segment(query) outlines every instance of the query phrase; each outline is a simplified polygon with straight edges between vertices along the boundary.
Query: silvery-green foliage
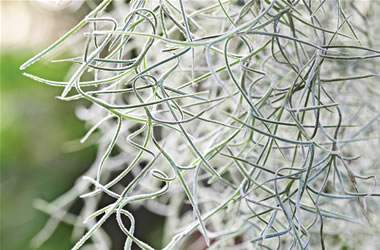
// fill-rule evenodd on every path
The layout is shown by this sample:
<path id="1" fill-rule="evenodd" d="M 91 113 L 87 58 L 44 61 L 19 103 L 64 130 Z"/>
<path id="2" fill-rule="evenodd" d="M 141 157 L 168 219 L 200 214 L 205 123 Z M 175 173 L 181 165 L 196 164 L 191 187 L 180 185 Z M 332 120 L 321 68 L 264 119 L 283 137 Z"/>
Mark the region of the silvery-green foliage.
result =
<path id="1" fill-rule="evenodd" d="M 98 144 L 98 158 L 69 191 L 51 203 L 38 201 L 35 206 L 52 216 L 45 227 L 32 241 L 37 247 L 46 240 L 61 221 L 73 224 L 73 237 L 78 240 L 73 249 L 110 249 L 112 244 L 101 225 L 115 213 L 120 230 L 127 236 L 124 249 L 130 249 L 133 243 L 144 250 L 153 248 L 134 236 L 135 227 L 148 227 L 134 220 L 133 207 L 143 206 L 155 213 L 166 216 L 163 249 L 185 249 L 190 243 L 185 240 L 196 231 L 200 232 L 210 249 L 329 249 L 336 247 L 333 238 L 345 233 L 349 244 L 370 247 L 376 244 L 373 234 L 379 231 L 373 226 L 363 232 L 363 228 L 380 222 L 374 211 L 378 211 L 380 194 L 377 188 L 379 135 L 376 129 L 380 115 L 379 68 L 379 27 L 376 23 L 379 1 L 221 0 L 205 1 L 133 0 L 129 2 L 104 0 L 76 26 L 55 43 L 22 65 L 24 70 L 78 33 L 83 35 L 83 42 L 74 44 L 84 52 L 74 58 L 55 60 L 72 62 L 73 67 L 67 82 L 59 82 L 24 73 L 29 77 L 46 84 L 63 88 L 59 99 L 64 101 L 87 100 L 92 106 L 78 108 L 77 115 L 89 125 L 89 130 L 79 143 Z M 83 199 L 84 205 L 78 216 L 67 212 L 76 199 Z M 105 207 L 97 208 L 103 196 L 111 196 L 115 202 Z M 128 175 L 133 180 L 125 187 L 119 182 Z M 130 228 L 124 225 L 122 216 L 130 221 Z M 185 205 L 191 205 L 191 211 L 181 212 Z M 112 3 L 112 10 L 104 11 Z"/>

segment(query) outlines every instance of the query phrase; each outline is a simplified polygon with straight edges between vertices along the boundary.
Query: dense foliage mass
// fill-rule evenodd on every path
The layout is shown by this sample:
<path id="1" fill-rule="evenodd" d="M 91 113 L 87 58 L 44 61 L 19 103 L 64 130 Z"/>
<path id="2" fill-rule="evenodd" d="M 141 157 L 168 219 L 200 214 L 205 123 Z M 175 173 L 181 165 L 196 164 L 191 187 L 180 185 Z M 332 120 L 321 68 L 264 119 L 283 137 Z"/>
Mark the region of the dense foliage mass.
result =
<path id="1" fill-rule="evenodd" d="M 91 126 L 81 143 L 98 143 L 98 158 L 71 190 L 50 204 L 40 201 L 37 207 L 52 215 L 48 224 L 35 239 L 36 244 L 43 243 L 60 220 L 73 224 L 79 240 L 73 248 L 108 249 L 112 246 L 102 228 L 104 221 L 115 218 L 126 236 L 125 249 L 130 249 L 133 243 L 143 249 L 153 248 L 134 236 L 135 227 L 150 227 L 134 220 L 133 205 L 141 206 L 166 217 L 163 239 L 164 249 L 203 249 L 207 246 L 211 249 L 285 249 L 332 248 L 334 244 L 331 236 L 342 231 L 342 224 L 349 230 L 362 227 L 354 223 L 376 221 L 378 217 L 371 215 L 371 211 L 379 208 L 376 189 L 376 149 L 379 145 L 379 135 L 375 128 L 380 116 L 379 105 L 380 92 L 376 86 L 380 50 L 376 49 L 376 34 L 375 16 L 379 9 L 379 1 L 295 1 L 277 0 L 159 1 L 133 0 L 128 3 L 118 1 L 104 0 L 75 27 L 54 44 L 21 66 L 25 69 L 65 41 L 79 35 L 75 42 L 75 48 L 82 46 L 84 52 L 76 58 L 55 60 L 74 63 L 68 82 L 59 82 L 40 78 L 29 74 L 25 75 L 43 83 L 64 88 L 60 99 L 66 101 L 86 99 L 93 105 L 78 109 L 78 117 Z M 77 216 L 69 212 L 70 205 L 81 196 L 85 205 Z M 112 203 L 104 207 L 97 206 L 104 195 L 114 198 Z M 373 243 L 369 233 L 362 237 L 368 246 Z M 194 234 L 205 240 L 195 245 Z"/>

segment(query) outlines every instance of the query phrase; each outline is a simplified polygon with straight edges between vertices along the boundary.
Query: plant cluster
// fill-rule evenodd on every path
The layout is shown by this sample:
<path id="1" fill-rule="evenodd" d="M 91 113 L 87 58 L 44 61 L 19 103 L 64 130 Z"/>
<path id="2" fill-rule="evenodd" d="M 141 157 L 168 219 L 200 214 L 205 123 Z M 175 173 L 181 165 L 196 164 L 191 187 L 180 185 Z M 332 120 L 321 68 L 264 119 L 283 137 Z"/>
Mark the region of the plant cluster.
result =
<path id="1" fill-rule="evenodd" d="M 155 213 L 166 216 L 163 240 L 165 249 L 184 249 L 193 243 L 185 241 L 198 230 L 209 249 L 293 249 L 328 248 L 329 229 L 345 220 L 344 224 L 370 221 L 371 211 L 380 205 L 373 196 L 380 196 L 376 189 L 376 146 L 380 145 L 375 126 L 379 119 L 378 62 L 380 50 L 374 48 L 376 39 L 374 19 L 379 6 L 377 1 L 224 0 L 205 1 L 133 0 L 128 3 L 118 1 L 104 0 L 76 26 L 56 42 L 21 66 L 23 70 L 82 30 L 86 41 L 75 45 L 83 47 L 82 54 L 74 58 L 55 60 L 55 62 L 72 62 L 73 69 L 67 82 L 59 82 L 24 73 L 29 77 L 46 84 L 64 88 L 59 99 L 66 101 L 85 99 L 93 105 L 78 110 L 78 117 L 91 126 L 80 142 L 98 145 L 98 156 L 95 162 L 67 193 L 51 203 L 38 201 L 35 206 L 51 215 L 48 225 L 33 240 L 37 246 L 48 238 L 61 220 L 74 225 L 74 234 L 79 239 L 73 248 L 108 249 L 112 246 L 102 226 L 114 213 L 120 229 L 126 235 L 125 250 L 135 245 L 143 249 L 154 249 L 133 235 L 136 227 L 146 227 L 134 219 L 132 206 L 143 206 Z M 69 208 L 80 195 L 85 205 L 77 216 L 69 212 Z M 110 205 L 98 208 L 98 204 L 104 195 L 115 199 Z M 132 179 L 126 186 L 120 183 L 126 178 Z M 367 154 L 364 160 L 358 158 L 365 149 Z"/>

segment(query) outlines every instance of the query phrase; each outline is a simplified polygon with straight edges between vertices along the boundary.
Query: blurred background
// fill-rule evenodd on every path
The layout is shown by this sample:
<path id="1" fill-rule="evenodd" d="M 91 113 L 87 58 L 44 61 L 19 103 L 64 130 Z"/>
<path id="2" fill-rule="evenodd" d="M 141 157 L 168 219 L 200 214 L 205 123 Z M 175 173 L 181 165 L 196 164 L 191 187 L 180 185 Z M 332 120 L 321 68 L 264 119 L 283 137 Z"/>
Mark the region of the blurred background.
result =
<path id="1" fill-rule="evenodd" d="M 62 90 L 58 88 L 44 85 L 23 76 L 19 69 L 20 65 L 49 45 L 69 30 L 89 12 L 98 1 L 61 1 L 60 5 L 56 5 L 56 1 L 44 0 L 21 1 L 17 0 L 0 0 L 1 6 L 1 55 L 0 59 L 1 73 L 1 86 L 0 90 L 1 110 L 1 123 L 0 136 L 1 140 L 0 157 L 1 209 L 0 249 L 8 250 L 31 249 L 30 244 L 31 239 L 42 229 L 49 216 L 35 209 L 33 204 L 38 198 L 48 201 L 52 201 L 71 187 L 75 181 L 91 164 L 95 160 L 96 150 L 94 146 L 86 148 L 73 152 L 70 142 L 83 136 L 86 132 L 84 123 L 75 117 L 75 107 L 78 103 L 72 102 L 66 103 L 55 98 Z M 27 72 L 48 79 L 60 81 L 64 80 L 70 65 L 62 63 L 48 63 L 49 57 L 28 68 Z M 65 249 L 70 249 L 73 244 L 71 237 L 72 227 L 61 223 L 57 230 L 48 241 L 39 248 L 44 250 Z M 136 216 L 143 218 L 150 223 L 148 233 L 139 237 L 149 241 L 150 237 L 159 238 L 162 219 L 154 216 L 141 208 Z M 114 249 L 121 249 L 123 242 L 119 229 L 112 223 L 105 228 L 113 232 Z M 70 57 L 70 51 L 63 46 L 59 51 L 61 57 Z"/>
<path id="2" fill-rule="evenodd" d="M 95 154 L 95 148 L 89 148 L 79 152 L 66 152 L 62 142 L 72 140 L 84 134 L 84 128 L 82 122 L 75 118 L 74 103 L 63 103 L 53 97 L 59 94 L 60 89 L 39 84 L 23 76 L 18 66 L 55 40 L 74 24 L 77 20 L 73 19 L 69 9 L 57 11 L 52 8 L 50 4 L 39 1 L 1 1 L 1 123 L 1 149 L 0 153 L 1 179 L 1 249 L 30 249 L 30 240 L 42 227 L 49 217 L 33 207 L 34 199 L 39 198 L 50 201 L 67 190 L 92 161 Z M 71 227 L 62 225 L 49 241 L 40 249 L 70 249 Z M 54 65 L 41 62 L 31 67 L 30 73 L 37 72 L 50 79 L 63 80 L 66 72 L 62 70 L 58 71 L 54 69 Z"/>

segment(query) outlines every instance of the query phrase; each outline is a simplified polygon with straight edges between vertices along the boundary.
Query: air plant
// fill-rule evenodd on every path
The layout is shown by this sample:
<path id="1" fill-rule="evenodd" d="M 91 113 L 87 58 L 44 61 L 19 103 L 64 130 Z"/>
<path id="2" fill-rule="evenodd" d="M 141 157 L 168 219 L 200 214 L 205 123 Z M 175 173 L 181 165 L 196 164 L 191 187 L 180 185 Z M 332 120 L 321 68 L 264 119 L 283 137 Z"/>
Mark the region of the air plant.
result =
<path id="1" fill-rule="evenodd" d="M 157 1 L 133 0 L 128 3 L 115 1 L 113 10 L 106 11 L 112 0 L 104 0 L 76 26 L 56 42 L 21 66 L 22 71 L 49 53 L 78 32 L 83 32 L 84 42 L 74 44 L 83 48 L 83 53 L 74 58 L 55 60 L 73 63 L 73 69 L 67 82 L 58 82 L 23 73 L 34 80 L 64 89 L 59 99 L 65 101 L 86 100 L 93 105 L 78 109 L 78 117 L 91 126 L 79 143 L 98 144 L 98 158 L 67 193 L 50 203 L 38 201 L 35 206 L 52 216 L 47 225 L 33 240 L 37 247 L 48 238 L 60 221 L 72 224 L 77 242 L 72 249 L 111 249 L 111 243 L 102 226 L 114 213 L 121 231 L 126 235 L 125 250 L 135 245 L 142 249 L 154 249 L 134 235 L 135 228 L 148 226 L 135 221 L 130 205 L 136 204 L 166 217 L 162 249 L 187 249 L 192 244 L 185 240 L 198 232 L 210 249 L 332 249 L 331 234 L 340 224 L 349 229 L 361 228 L 358 224 L 379 221 L 371 212 L 379 208 L 376 186 L 376 161 L 379 137 L 376 127 L 380 118 L 379 101 L 380 92 L 377 87 L 380 50 L 375 48 L 379 30 L 374 13 L 379 13 L 379 1 L 370 1 L 363 7 L 361 1 L 301 1 L 271 0 Z M 79 214 L 71 214 L 68 209 L 79 197 L 85 203 Z M 113 203 L 104 207 L 97 206 L 105 195 L 113 198 Z M 120 184 L 127 176 L 132 180 L 126 185 Z M 127 228 L 124 218 L 131 222 Z M 183 210 L 189 204 L 191 209 Z"/>

